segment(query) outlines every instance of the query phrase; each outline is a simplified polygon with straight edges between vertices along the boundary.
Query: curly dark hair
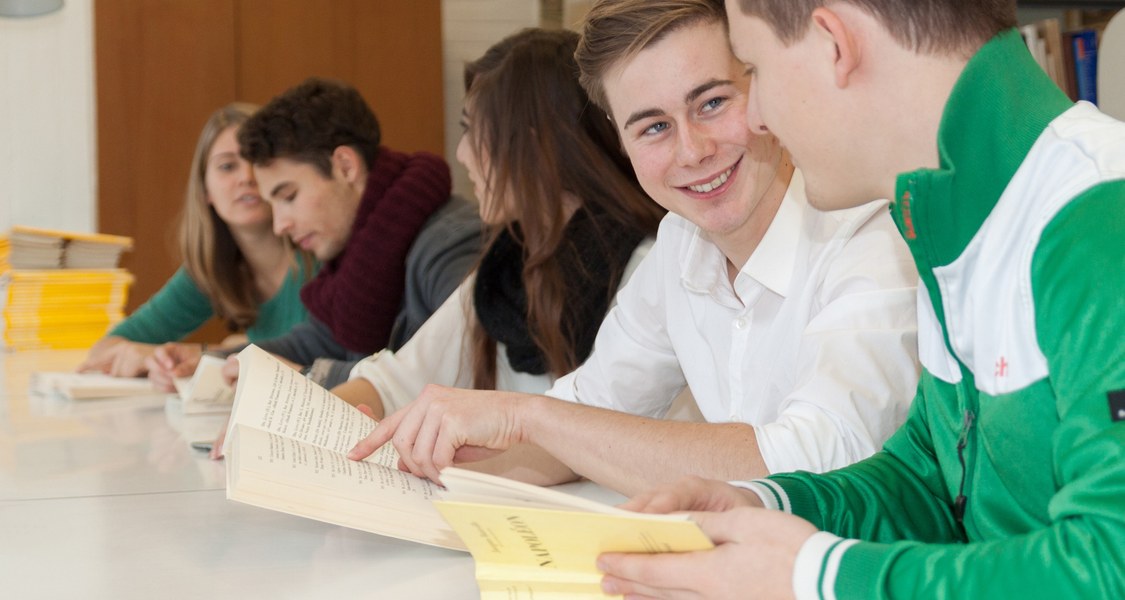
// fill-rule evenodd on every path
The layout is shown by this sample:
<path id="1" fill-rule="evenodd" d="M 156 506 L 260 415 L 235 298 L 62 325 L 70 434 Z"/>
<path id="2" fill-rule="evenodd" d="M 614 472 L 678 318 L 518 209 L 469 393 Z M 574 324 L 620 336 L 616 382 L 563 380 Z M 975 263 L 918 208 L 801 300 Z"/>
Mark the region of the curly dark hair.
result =
<path id="1" fill-rule="evenodd" d="M 254 165 L 264 165 L 277 158 L 284 158 L 313 165 L 326 177 L 331 175 L 331 156 L 338 146 L 350 146 L 362 155 L 368 168 L 373 165 L 381 140 L 379 123 L 373 111 L 355 88 L 341 81 L 312 77 L 276 96 L 241 126 L 238 136 L 242 156 Z"/>

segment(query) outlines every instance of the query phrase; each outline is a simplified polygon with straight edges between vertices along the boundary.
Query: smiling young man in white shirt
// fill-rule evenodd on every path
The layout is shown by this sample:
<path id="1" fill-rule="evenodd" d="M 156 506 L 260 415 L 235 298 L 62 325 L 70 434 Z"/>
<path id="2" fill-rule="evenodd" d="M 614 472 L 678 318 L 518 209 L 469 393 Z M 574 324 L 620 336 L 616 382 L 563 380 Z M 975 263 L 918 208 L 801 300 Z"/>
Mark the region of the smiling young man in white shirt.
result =
<path id="1" fill-rule="evenodd" d="M 828 215 L 808 206 L 801 177 L 776 139 L 751 133 L 746 125 L 746 77 L 728 47 L 722 4 L 707 0 L 629 1 L 596 4 L 589 17 L 578 56 L 586 88 L 616 126 L 645 192 L 671 212 L 661 225 L 656 244 L 622 291 L 598 334 L 593 354 L 579 370 L 559 380 L 546 397 L 428 387 L 416 401 L 386 418 L 351 454 L 358 459 L 392 438 L 408 470 L 435 479 L 443 465 L 486 459 L 475 467 L 546 485 L 580 475 L 627 494 L 688 474 L 731 479 L 794 469 L 822 471 L 852 463 L 873 453 L 905 417 L 909 395 L 917 383 L 915 301 L 917 273 L 882 201 Z M 675 397 L 689 386 L 707 423 L 662 420 Z M 554 459 L 525 448 L 536 446 Z"/>

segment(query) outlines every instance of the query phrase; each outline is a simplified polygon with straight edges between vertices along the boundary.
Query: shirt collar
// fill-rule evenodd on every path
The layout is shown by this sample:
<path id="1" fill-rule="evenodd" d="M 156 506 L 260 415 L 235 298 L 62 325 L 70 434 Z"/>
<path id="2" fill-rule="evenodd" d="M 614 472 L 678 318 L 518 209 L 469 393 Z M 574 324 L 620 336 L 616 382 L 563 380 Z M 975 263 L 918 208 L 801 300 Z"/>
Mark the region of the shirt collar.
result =
<path id="1" fill-rule="evenodd" d="M 807 204 L 804 192 L 804 182 L 799 170 L 795 170 L 783 199 L 764 236 L 746 264 L 741 269 L 735 281 L 739 296 L 745 299 L 749 285 L 754 282 L 783 297 L 788 293 L 800 241 L 804 210 Z M 696 226 L 682 264 L 681 280 L 688 289 L 701 293 L 716 295 L 720 289 L 731 291 L 727 282 L 726 257 L 701 229 Z"/>
<path id="2" fill-rule="evenodd" d="M 807 205 L 804 188 L 804 182 L 800 171 L 795 169 L 784 197 L 764 236 L 757 247 L 739 273 L 738 279 L 749 276 L 773 292 L 783 297 L 788 293 L 800 242 L 804 210 Z"/>

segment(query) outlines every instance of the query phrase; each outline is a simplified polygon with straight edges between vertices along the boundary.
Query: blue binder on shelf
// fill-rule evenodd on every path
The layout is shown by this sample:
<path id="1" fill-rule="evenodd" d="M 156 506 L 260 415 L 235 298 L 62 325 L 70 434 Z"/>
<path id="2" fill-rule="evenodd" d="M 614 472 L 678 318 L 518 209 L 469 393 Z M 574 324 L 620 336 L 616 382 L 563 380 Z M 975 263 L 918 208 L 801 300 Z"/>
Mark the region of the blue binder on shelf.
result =
<path id="1" fill-rule="evenodd" d="M 1075 76 L 1078 100 L 1084 100 L 1097 105 L 1097 42 L 1096 31 L 1092 29 L 1073 32 L 1071 40 L 1075 70 Z"/>

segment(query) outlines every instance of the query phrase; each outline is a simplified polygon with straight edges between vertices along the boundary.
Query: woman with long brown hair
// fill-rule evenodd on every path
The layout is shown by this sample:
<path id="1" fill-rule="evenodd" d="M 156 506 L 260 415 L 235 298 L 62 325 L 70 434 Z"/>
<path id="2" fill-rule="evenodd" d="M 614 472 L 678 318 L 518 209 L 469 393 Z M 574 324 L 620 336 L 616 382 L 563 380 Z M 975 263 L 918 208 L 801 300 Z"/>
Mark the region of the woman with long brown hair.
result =
<path id="1" fill-rule="evenodd" d="M 383 351 L 356 365 L 350 381 L 333 390 L 353 404 L 370 406 L 377 417 L 390 412 L 412 400 L 426 383 L 542 393 L 556 378 L 576 368 L 591 351 L 594 337 L 617 289 L 646 249 L 645 238 L 654 234 L 664 212 L 642 192 L 611 123 L 593 109 L 578 81 L 573 55 L 579 37 L 574 32 L 527 29 L 504 39 L 465 69 L 466 99 L 457 158 L 468 170 L 490 237 L 476 271 L 403 348 L 396 352 Z"/>
<path id="2" fill-rule="evenodd" d="M 239 127 L 258 107 L 244 103 L 233 103 L 216 110 L 204 125 L 194 152 L 179 227 L 179 245 L 184 264 L 156 294 L 94 346 L 80 369 L 101 371 L 119 376 L 143 375 L 145 361 L 159 344 L 182 339 L 215 315 L 224 321 L 231 333 L 244 334 L 251 341 L 275 338 L 308 318 L 298 294 L 301 285 L 310 277 L 315 267 L 312 259 L 273 233 L 271 208 L 260 196 L 251 166 L 240 155 L 236 135 Z"/>

